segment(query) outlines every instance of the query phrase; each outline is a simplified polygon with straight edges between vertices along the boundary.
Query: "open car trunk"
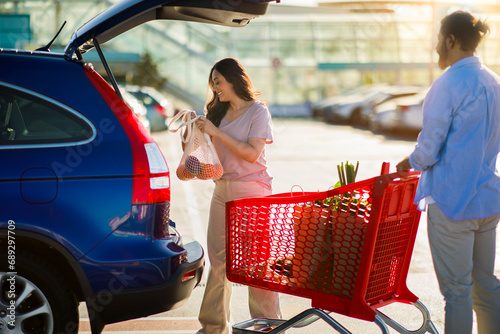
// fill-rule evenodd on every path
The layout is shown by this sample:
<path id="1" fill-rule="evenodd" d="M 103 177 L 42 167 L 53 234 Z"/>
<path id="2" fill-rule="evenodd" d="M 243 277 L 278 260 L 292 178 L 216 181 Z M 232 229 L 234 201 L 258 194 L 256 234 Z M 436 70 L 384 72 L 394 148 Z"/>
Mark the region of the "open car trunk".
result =
<path id="1" fill-rule="evenodd" d="M 95 47 L 97 43 L 102 44 L 127 31 L 146 22 L 154 20 L 177 20 L 198 22 L 235 27 L 245 26 L 253 19 L 265 14 L 269 4 L 272 0 L 123 0 L 104 11 L 75 31 L 65 49 L 66 59 L 71 59 L 76 55 L 79 59 L 82 54 Z"/>

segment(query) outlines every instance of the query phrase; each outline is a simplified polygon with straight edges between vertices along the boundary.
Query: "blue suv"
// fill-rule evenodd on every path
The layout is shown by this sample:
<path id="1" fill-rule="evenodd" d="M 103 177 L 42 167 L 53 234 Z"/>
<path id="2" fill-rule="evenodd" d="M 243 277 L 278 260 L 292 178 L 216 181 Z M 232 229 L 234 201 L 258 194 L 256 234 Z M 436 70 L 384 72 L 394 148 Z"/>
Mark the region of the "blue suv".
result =
<path id="1" fill-rule="evenodd" d="M 188 20 L 236 27 L 245 25 L 252 19 L 266 13 L 268 0 L 170 0 L 124 0 L 104 11 L 75 32 L 63 53 L 49 52 L 49 45 L 36 51 L 0 50 L 0 248 L 0 333 L 77 333 L 79 320 L 78 306 L 81 301 L 86 303 L 93 333 L 100 333 L 106 324 L 163 312 L 182 305 L 200 280 L 204 266 L 203 250 L 198 242 L 183 243 L 170 218 L 170 171 L 158 146 L 123 100 L 100 45 L 114 37 L 147 21 L 159 19 Z M 110 85 L 84 59 L 85 52 L 95 47 L 110 79 Z"/>

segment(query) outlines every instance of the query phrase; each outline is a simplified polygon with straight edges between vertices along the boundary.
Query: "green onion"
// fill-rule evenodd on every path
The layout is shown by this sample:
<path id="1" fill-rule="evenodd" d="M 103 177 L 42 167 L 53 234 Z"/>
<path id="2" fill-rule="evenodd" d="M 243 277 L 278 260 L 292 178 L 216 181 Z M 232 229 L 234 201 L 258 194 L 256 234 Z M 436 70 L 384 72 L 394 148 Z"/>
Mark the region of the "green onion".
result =
<path id="1" fill-rule="evenodd" d="M 347 184 L 354 183 L 356 178 L 359 166 L 359 160 L 357 163 L 355 168 L 353 164 L 350 164 L 347 160 L 345 166 L 344 166 L 343 162 L 339 165 L 337 165 L 337 167 L 339 178 L 340 186 L 343 186 Z"/>

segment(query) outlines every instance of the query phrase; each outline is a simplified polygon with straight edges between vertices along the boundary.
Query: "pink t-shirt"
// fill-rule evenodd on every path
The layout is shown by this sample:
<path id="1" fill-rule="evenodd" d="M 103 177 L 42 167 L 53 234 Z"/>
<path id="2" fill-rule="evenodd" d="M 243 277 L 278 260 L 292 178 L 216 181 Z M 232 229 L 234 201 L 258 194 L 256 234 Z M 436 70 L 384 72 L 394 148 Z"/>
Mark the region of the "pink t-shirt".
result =
<path id="1" fill-rule="evenodd" d="M 268 145 L 273 142 L 272 123 L 271 115 L 266 105 L 262 101 L 257 101 L 252 105 L 241 115 L 236 119 L 229 123 L 224 117 L 218 128 L 235 139 L 246 143 L 250 137 L 265 138 Z M 272 177 L 267 170 L 267 162 L 265 158 L 265 148 L 255 163 L 250 163 L 240 158 L 214 137 L 213 143 L 223 167 L 224 171 L 222 178 L 231 181 L 257 181 L 271 184 Z"/>

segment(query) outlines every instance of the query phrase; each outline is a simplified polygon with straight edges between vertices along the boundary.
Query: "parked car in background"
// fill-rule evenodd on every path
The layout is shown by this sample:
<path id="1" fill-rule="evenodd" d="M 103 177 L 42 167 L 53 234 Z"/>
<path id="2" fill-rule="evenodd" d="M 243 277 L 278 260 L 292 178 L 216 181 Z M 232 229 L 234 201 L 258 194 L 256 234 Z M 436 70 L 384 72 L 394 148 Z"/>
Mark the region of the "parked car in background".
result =
<path id="1" fill-rule="evenodd" d="M 414 96 L 426 88 L 421 86 L 405 85 L 398 85 L 396 86 L 391 86 L 386 89 L 383 89 L 378 96 L 375 97 L 368 108 L 363 108 L 360 113 L 359 118 L 354 119 L 353 122 L 357 125 L 368 126 L 369 115 L 377 111 L 377 107 L 381 104 L 394 105 L 394 101 L 408 97 Z"/>
<path id="2" fill-rule="evenodd" d="M 334 105 L 339 101 L 346 96 L 350 95 L 355 94 L 363 89 L 365 87 L 359 87 L 355 88 L 346 89 L 341 91 L 337 94 L 321 99 L 316 102 L 311 104 L 311 117 L 323 119 L 324 113 L 324 109 L 329 106 Z"/>
<path id="3" fill-rule="evenodd" d="M 397 85 L 393 86 L 381 85 L 371 86 L 371 87 L 359 94 L 350 95 L 327 111 L 325 109 L 325 119 L 327 122 L 348 123 L 354 125 L 359 125 L 366 126 L 368 123 L 368 116 L 376 105 L 398 97 L 414 95 L 419 92 L 422 88 L 418 86 L 413 86 Z"/>
<path id="4" fill-rule="evenodd" d="M 398 104 L 395 114 L 394 119 L 394 123 L 393 127 L 399 131 L 407 131 L 418 132 L 422 129 L 423 125 L 423 105 L 426 94 L 427 96 L 428 88 L 420 93 Z"/>
<path id="5" fill-rule="evenodd" d="M 146 107 L 143 104 L 143 103 L 136 98 L 131 94 L 121 87 L 120 86 L 120 91 L 123 99 L 138 118 L 139 120 L 146 129 L 150 132 L 151 132 L 151 128 L 150 123 L 147 117 L 146 118 L 147 111 Z"/>
<path id="6" fill-rule="evenodd" d="M 372 112 L 368 116 L 368 126 L 371 131 L 376 132 L 381 132 L 396 131 L 399 127 L 396 122 L 397 114 L 397 110 L 400 105 L 411 104 L 423 98 L 428 90 L 428 88 L 422 88 L 420 92 L 414 95 L 406 96 L 390 99 L 382 103 L 378 104 L 373 107 Z"/>
<path id="7" fill-rule="evenodd" d="M 115 4 L 75 31 L 63 53 L 49 52 L 50 44 L 35 51 L 0 49 L 0 154 L 2 165 L 0 172 L 0 245 L 2 252 L 0 259 L 0 333 L 52 334 L 56 333 L 77 334 L 79 325 L 79 302 L 86 302 L 92 334 L 99 334 L 106 324 L 146 316 L 179 307 L 188 299 L 200 280 L 204 266 L 203 248 L 196 240 L 186 244 L 170 219 L 170 171 L 162 153 L 151 135 L 138 120 L 125 102 L 100 45 L 120 34 L 145 22 L 160 19 L 182 20 L 209 23 L 234 27 L 244 26 L 255 17 L 265 14 L 268 1 L 243 0 L 236 2 L 229 0 L 205 1 L 125 0 Z M 96 47 L 109 79 L 109 83 L 84 60 L 85 52 Z M 15 326 L 6 322 L 8 316 L 15 320 Z"/>
<path id="8" fill-rule="evenodd" d="M 368 120 L 368 128 L 374 133 L 378 133 L 391 132 L 393 129 L 395 114 L 395 107 L 392 103 L 387 105 L 381 104 L 380 109 L 375 113 L 370 113 Z"/>
<path id="9" fill-rule="evenodd" d="M 125 90 L 139 100 L 146 107 L 148 119 L 151 127 L 151 131 L 162 131 L 168 129 L 168 118 L 174 117 L 174 108 L 172 103 L 161 93 L 151 87 L 142 87 L 129 85 L 125 85 Z"/>
<path id="10" fill-rule="evenodd" d="M 368 86 L 361 86 L 347 92 L 331 98 L 322 106 L 322 114 L 324 122 L 333 123 L 348 123 L 354 113 L 356 113 L 366 106 L 366 101 L 370 99 L 375 95 L 379 93 L 381 89 L 387 87 L 387 85 L 370 85 Z"/>

